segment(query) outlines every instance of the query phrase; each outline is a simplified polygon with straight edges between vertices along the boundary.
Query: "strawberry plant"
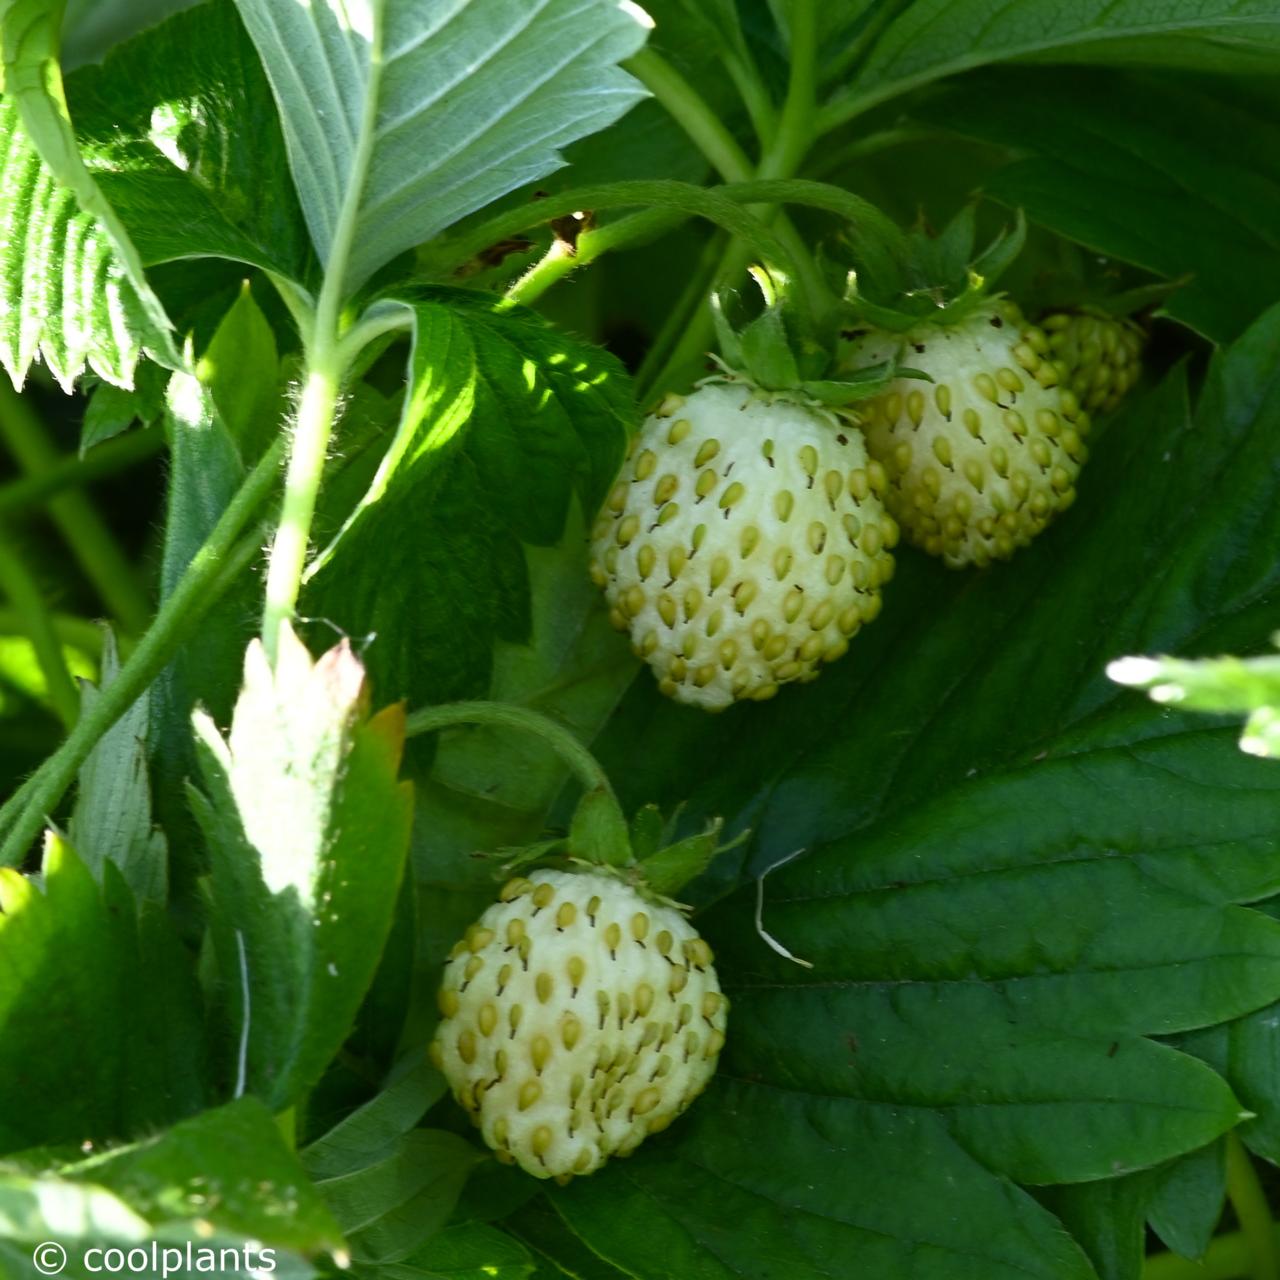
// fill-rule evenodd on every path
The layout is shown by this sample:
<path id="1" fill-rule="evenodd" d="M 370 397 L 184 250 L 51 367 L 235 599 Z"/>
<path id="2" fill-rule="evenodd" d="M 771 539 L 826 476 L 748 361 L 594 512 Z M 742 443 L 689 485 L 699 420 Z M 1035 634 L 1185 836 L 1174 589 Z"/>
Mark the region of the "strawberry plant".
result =
<path id="1" fill-rule="evenodd" d="M 967 0 L 0 0 L 0 1276 L 233 1273 L 399 1280 L 818 1280 L 1279 1280 L 1280 682 L 1272 637 L 1280 633 L 1280 8 L 1266 0 L 985 4 Z"/>

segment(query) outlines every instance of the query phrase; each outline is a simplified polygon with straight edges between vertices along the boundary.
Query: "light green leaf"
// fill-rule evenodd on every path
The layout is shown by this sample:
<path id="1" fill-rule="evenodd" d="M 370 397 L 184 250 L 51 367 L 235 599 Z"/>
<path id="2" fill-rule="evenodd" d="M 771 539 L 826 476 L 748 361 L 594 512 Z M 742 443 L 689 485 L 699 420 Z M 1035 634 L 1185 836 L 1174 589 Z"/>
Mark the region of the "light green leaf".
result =
<path id="1" fill-rule="evenodd" d="M 393 257 L 512 190 L 560 167 L 559 148 L 610 124 L 643 96 L 638 84 L 615 65 L 641 47 L 645 34 L 634 7 L 611 0 L 551 0 L 532 6 L 520 0 L 355 0 L 321 0 L 305 6 L 293 0 L 237 0 L 278 102 L 295 182 L 315 246 L 326 269 L 341 272 L 348 293 Z"/>
<path id="2" fill-rule="evenodd" d="M 345 1039 L 372 979 L 391 927 L 409 836 L 412 790 L 396 781 L 403 743 L 403 711 L 396 707 L 368 720 L 365 673 L 345 642 L 315 662 L 289 631 L 273 670 L 257 640 L 246 655 L 245 682 L 226 743 L 207 716 L 197 715 L 201 766 L 209 798 L 193 791 L 192 802 L 211 849 L 210 926 L 226 995 L 222 1015 L 230 1038 L 241 1046 L 239 1068 L 242 1085 L 280 1109 L 314 1085 Z"/>
<path id="3" fill-rule="evenodd" d="M 58 183 L 28 139 L 13 99 L 0 97 L 0 361 L 16 387 L 21 388 L 33 359 L 40 356 L 63 389 L 69 393 L 78 377 L 88 368 L 113 386 L 132 387 L 134 374 L 150 322 L 124 267 L 100 221 L 79 208 L 72 192 Z"/>
<path id="4" fill-rule="evenodd" d="M 1127 657 L 1110 663 L 1107 675 L 1120 684 L 1146 690 L 1156 703 L 1203 711 L 1249 713 L 1240 743 L 1241 749 L 1256 756 L 1280 757 L 1280 657 L 1270 655 L 1251 659 L 1225 658 L 1189 660 L 1166 657 L 1149 658 Z"/>
<path id="5" fill-rule="evenodd" d="M 152 1222 L 201 1220 L 224 1232 L 310 1252 L 339 1249 L 343 1242 L 340 1229 L 285 1142 L 272 1114 L 256 1099 L 244 1098 L 191 1118 L 158 1135 L 65 1168 L 62 1176 L 109 1189 Z"/>
<path id="6" fill-rule="evenodd" d="M 150 783 L 145 753 L 149 723 L 150 691 L 146 691 L 98 742 L 80 770 L 76 805 L 70 824 L 70 841 L 99 880 L 104 862 L 113 861 L 138 902 L 166 903 L 168 895 L 168 847 L 164 833 L 153 825 Z M 100 687 L 83 686 L 84 713 L 118 674 L 119 661 L 113 634 L 105 633 Z"/>
<path id="7" fill-rule="evenodd" d="M 72 381 L 91 354 L 98 358 L 90 364 L 103 377 L 127 387 L 140 346 L 169 367 L 181 368 L 181 361 L 171 342 L 169 321 L 146 279 L 141 262 L 127 232 L 99 190 L 79 153 L 65 105 L 58 55 L 63 4 L 58 0 L 0 0 L 0 45 L 3 51 L 5 103 L 17 110 L 0 131 L 0 139 L 17 162 L 18 183 L 4 185 L 5 203 L 14 202 L 11 218 L 38 197 L 40 202 L 27 210 L 35 215 L 36 235 L 52 242 L 51 250 L 37 240 L 29 277 L 16 277 L 10 262 L 3 278 L 10 308 L 38 281 L 46 292 L 54 279 L 61 285 L 70 265 L 80 273 L 71 279 L 80 296 L 64 316 L 61 286 L 54 292 L 64 334 L 75 334 L 78 317 L 89 317 L 95 329 L 112 329 L 110 341 L 86 342 L 78 335 L 78 345 L 54 350 L 64 382 Z M 24 334 L 19 328 L 19 346 L 5 357 L 14 361 L 11 374 L 19 384 L 27 366 L 21 359 L 34 339 L 44 345 L 49 329 L 33 330 L 29 320 Z M 107 308 L 93 292 L 100 274 L 105 276 Z M 39 156 L 36 166 L 22 151 L 29 148 Z M 74 212 L 77 208 L 86 219 L 77 226 Z M 69 253 L 64 247 L 69 241 L 78 246 Z M 94 275 L 86 278 L 83 269 L 92 266 Z M 73 205 L 64 201 L 64 191 L 74 198 Z M 132 299 L 120 292 L 126 282 Z M 23 294 L 15 287 L 21 278 Z"/>

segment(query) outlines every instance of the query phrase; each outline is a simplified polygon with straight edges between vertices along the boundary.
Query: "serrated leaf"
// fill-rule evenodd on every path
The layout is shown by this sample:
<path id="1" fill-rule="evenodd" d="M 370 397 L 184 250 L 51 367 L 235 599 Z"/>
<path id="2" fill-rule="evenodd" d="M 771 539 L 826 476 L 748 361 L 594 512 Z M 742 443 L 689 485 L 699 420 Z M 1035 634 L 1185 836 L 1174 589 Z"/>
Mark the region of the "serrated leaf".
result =
<path id="1" fill-rule="evenodd" d="M 0 361 L 16 387 L 22 387 L 33 359 L 42 358 L 63 389 L 69 392 L 87 368 L 115 387 L 130 388 L 148 330 L 148 318 L 105 230 L 95 218 L 80 209 L 73 194 L 58 183 L 28 139 L 13 99 L 0 97 Z"/>
<path id="2" fill-rule="evenodd" d="M 146 746 L 150 715 L 150 691 L 145 692 L 98 741 L 79 772 L 76 805 L 70 823 L 70 840 L 88 867 L 101 880 L 103 863 L 113 861 L 137 901 L 164 905 L 168 896 L 168 847 L 164 833 L 153 824 Z M 87 714 L 94 702 L 118 675 L 119 661 L 113 634 L 105 633 L 99 688 L 83 685 L 83 714 Z"/>
<path id="3" fill-rule="evenodd" d="M 128 387 L 138 349 L 145 345 L 152 357 L 176 370 L 182 363 L 171 341 L 169 320 L 149 284 L 129 235 L 91 176 L 78 149 L 65 104 L 58 55 L 62 0 L 0 0 L 0 45 L 3 51 L 5 101 L 15 114 L 0 130 L 0 140 L 18 166 L 15 186 L 4 191 L 14 198 L 18 211 L 24 211 L 36 233 L 31 279 L 46 289 L 55 277 L 62 285 L 52 293 L 63 334 L 49 328 L 19 333 L 19 342 L 36 340 L 52 348 L 51 366 L 68 385 L 97 348 L 103 367 L 93 366 L 102 377 Z M 87 341 L 79 331 L 87 321 L 94 329 L 112 329 L 110 342 Z M 100 241 L 90 249 L 62 250 L 69 223 L 72 240 Z M 12 263 L 4 273 L 7 291 L 16 284 Z M 105 286 L 106 309 L 92 291 L 97 284 Z M 120 281 L 127 282 L 133 303 L 120 292 Z M 67 285 L 79 295 L 67 306 Z M 21 345 L 15 355 L 25 376 Z M 26 147 L 39 157 L 34 170 Z M 13 306 L 20 295 L 14 290 L 7 302 Z M 95 274 L 88 278 L 82 270 L 91 264 Z M 40 205 L 30 205 L 32 195 L 38 193 Z M 86 218 L 77 226 L 76 211 Z M 109 245 L 109 258 L 99 245 Z"/>
<path id="4" fill-rule="evenodd" d="M 730 1219 L 753 1244 L 788 1242 L 788 1276 L 817 1276 L 831 1255 L 886 1280 L 916 1275 L 921 1237 L 951 1244 L 930 1262 L 930 1278 L 1001 1274 L 982 1251 L 1001 1239 L 1016 1273 L 1074 1274 L 1014 1224 L 1058 1230 L 1005 1181 L 996 1199 L 987 1178 L 1101 1179 L 1195 1149 L 1251 1111 L 1276 1116 L 1274 1046 L 1280 934 L 1265 913 L 1242 906 L 1280 891 L 1273 836 L 1280 771 L 1237 752 L 1231 729 L 1118 692 L 1103 674 L 1108 659 L 1124 652 L 1251 652 L 1266 644 L 1280 597 L 1280 478 L 1269 464 L 1280 423 L 1280 310 L 1273 310 L 1211 364 L 1193 412 L 1181 371 L 1112 420 L 1082 478 L 1077 508 L 1004 569 L 961 576 L 907 550 L 882 619 L 812 689 L 722 718 L 688 717 L 638 683 L 597 749 L 628 804 L 686 798 L 690 828 L 716 813 L 759 832 L 746 859 L 714 862 L 698 891 L 703 901 L 749 883 L 699 918 L 734 1006 L 718 1082 L 672 1132 L 560 1198 L 565 1212 L 590 1242 L 645 1278 L 663 1274 L 654 1254 L 715 1275 L 764 1276 L 769 1264 L 723 1238 L 717 1226 Z M 816 967 L 810 974 L 775 958 L 754 935 L 755 875 L 803 845 L 811 852 L 767 878 L 764 927 Z M 1210 1055 L 1197 1035 L 1180 1043 L 1220 1067 L 1232 1089 L 1148 1036 L 1227 1021 L 1226 1041 Z M 938 1160 L 908 1146 L 908 1123 L 965 1153 L 944 1191 L 920 1182 Z M 958 1219 L 975 1228 L 981 1263 L 954 1236 Z M 1258 1054 L 1251 1062 L 1231 1046 L 1248 1025 Z M 741 1151 L 742 1134 L 768 1154 L 767 1169 Z M 688 1194 L 709 1172 L 715 1191 L 699 1204 Z M 793 1241 L 797 1214 L 805 1214 L 807 1254 Z M 893 1117 L 899 1128 L 867 1129 L 867 1116 Z M 847 1234 L 850 1220 L 875 1228 L 875 1238 Z M 1241 1133 L 1272 1141 L 1255 1119 Z"/>
<path id="5" fill-rule="evenodd" d="M 315 662 L 286 627 L 274 672 L 257 640 L 246 655 L 245 682 L 226 743 L 206 716 L 197 716 L 201 768 L 209 797 L 192 792 L 192 804 L 210 847 L 210 928 L 226 993 L 221 1016 L 233 1041 L 242 1044 L 241 1071 L 245 1087 L 276 1107 L 284 1107 L 315 1083 L 347 1035 L 377 967 L 392 922 L 409 836 L 412 796 L 409 786 L 396 781 L 403 743 L 403 711 L 396 707 L 368 720 L 365 673 L 345 642 Z"/>
<path id="6" fill-rule="evenodd" d="M 644 30 L 632 11 L 612 0 L 545 0 L 533 7 L 516 0 L 438 3 L 434 0 L 361 0 L 353 5 L 327 0 L 303 7 L 290 0 L 237 0 L 275 91 L 299 196 L 321 263 L 342 271 L 348 293 L 392 258 L 487 204 L 560 166 L 560 148 L 611 123 L 644 95 L 634 80 L 615 66 L 643 44 Z M 336 243 L 343 260 L 329 261 Z"/>
<path id="7" fill-rule="evenodd" d="M 413 706 L 474 695 L 488 686 L 495 638 L 523 642 L 529 630 L 526 554 L 520 545 L 550 546 L 560 538 L 572 502 L 595 512 L 616 471 L 635 411 L 628 378 L 614 358 L 558 333 L 530 312 L 470 292 L 442 290 L 422 295 L 414 304 L 415 334 L 408 393 L 400 425 L 366 496 L 323 560 L 303 599 L 303 613 L 328 618 L 349 634 L 375 637 L 365 654 L 381 696 L 407 698 Z"/>
<path id="8" fill-rule="evenodd" d="M 0 1153 L 43 1145 L 126 1138 L 197 1110 L 205 1098 L 202 1014 L 191 961 L 162 914 L 138 911 L 113 862 L 103 862 L 101 887 L 71 846 L 50 835 L 40 883 L 11 870 L 0 870 Z M 94 1070 L 85 1071 L 85 1045 L 92 1044 Z"/>
<path id="9" fill-rule="evenodd" d="M 163 409 L 165 380 L 165 370 L 150 362 L 143 362 L 136 366 L 133 389 L 126 389 L 104 381 L 90 392 L 81 430 L 80 453 L 82 457 L 97 445 L 117 436 L 137 422 L 147 427 L 159 420 Z"/>

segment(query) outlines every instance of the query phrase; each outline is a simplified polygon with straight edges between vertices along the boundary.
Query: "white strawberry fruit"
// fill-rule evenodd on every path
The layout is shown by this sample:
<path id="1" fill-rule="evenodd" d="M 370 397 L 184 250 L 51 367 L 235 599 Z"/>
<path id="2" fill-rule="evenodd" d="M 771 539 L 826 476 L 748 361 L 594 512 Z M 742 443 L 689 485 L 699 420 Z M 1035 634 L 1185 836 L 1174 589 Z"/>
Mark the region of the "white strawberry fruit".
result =
<path id="1" fill-rule="evenodd" d="M 847 416 L 795 397 L 762 392 L 743 380 L 706 383 L 688 397 L 670 396 L 645 422 L 593 532 L 591 577 L 605 591 L 614 625 L 630 634 L 636 653 L 654 668 L 662 691 L 679 701 L 718 711 L 741 699 L 769 699 L 787 682 L 809 680 L 846 652 L 850 639 L 881 611 L 881 587 L 892 575 L 898 528 L 881 503 L 887 482 L 883 467 L 868 457 L 863 437 Z"/>
<path id="2" fill-rule="evenodd" d="M 430 1051 L 453 1091 L 500 1159 L 515 1163 L 536 1177 L 562 1179 L 595 1171 L 612 1155 L 628 1155 L 648 1135 L 665 1128 L 691 1104 L 712 1077 L 724 1041 L 728 1004 L 718 985 L 711 950 L 676 907 L 653 903 L 617 875 L 542 870 L 512 880 L 452 951 L 438 997 L 443 1017 Z"/>
<path id="3" fill-rule="evenodd" d="M 884 501 L 910 541 L 954 567 L 982 565 L 1013 555 L 1074 501 L 1076 480 L 1088 454 L 1089 415 L 1066 382 L 1071 370 L 1053 356 L 1046 331 L 1027 323 L 1018 308 L 1006 300 L 989 300 L 970 310 L 962 321 L 943 325 L 921 324 L 903 334 L 872 329 L 854 338 L 843 354 L 845 367 L 854 368 L 896 357 L 932 381 L 901 377 L 861 407 L 870 454 L 884 464 L 890 483 Z"/>
<path id="4" fill-rule="evenodd" d="M 1066 381 L 1089 413 L 1113 412 L 1139 377 L 1144 336 L 1142 329 L 1132 320 L 1083 311 L 1050 313 L 1039 322 L 1047 337 L 1051 356 L 1060 366 Z"/>

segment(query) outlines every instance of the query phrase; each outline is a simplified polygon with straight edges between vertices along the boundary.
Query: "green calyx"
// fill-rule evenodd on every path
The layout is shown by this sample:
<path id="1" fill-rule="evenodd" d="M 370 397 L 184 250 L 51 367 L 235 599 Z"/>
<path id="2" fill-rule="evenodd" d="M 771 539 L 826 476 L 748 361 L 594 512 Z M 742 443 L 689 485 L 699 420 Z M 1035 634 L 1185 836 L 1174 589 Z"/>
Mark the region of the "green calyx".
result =
<path id="1" fill-rule="evenodd" d="M 890 361 L 834 377 L 828 376 L 835 369 L 841 321 L 838 309 L 816 318 L 798 303 L 786 277 L 755 267 L 751 272 L 766 303 L 760 313 L 736 329 L 727 316 L 728 294 L 713 295 L 713 313 L 721 354 L 717 361 L 722 371 L 706 381 L 744 382 L 765 397 L 789 399 L 801 404 L 837 410 L 882 392 L 895 378 L 914 374 Z"/>
<path id="2" fill-rule="evenodd" d="M 875 261 L 855 263 L 848 273 L 844 304 L 845 327 L 869 326 L 892 332 L 906 332 L 925 323 L 949 326 L 960 322 L 990 300 L 992 287 L 1019 255 L 1025 242 L 1026 222 L 1020 210 L 1012 227 L 1001 230 L 982 251 L 976 250 L 976 206 L 968 205 L 958 213 L 940 234 L 932 235 L 923 227 L 913 228 L 895 254 L 878 256 Z"/>

